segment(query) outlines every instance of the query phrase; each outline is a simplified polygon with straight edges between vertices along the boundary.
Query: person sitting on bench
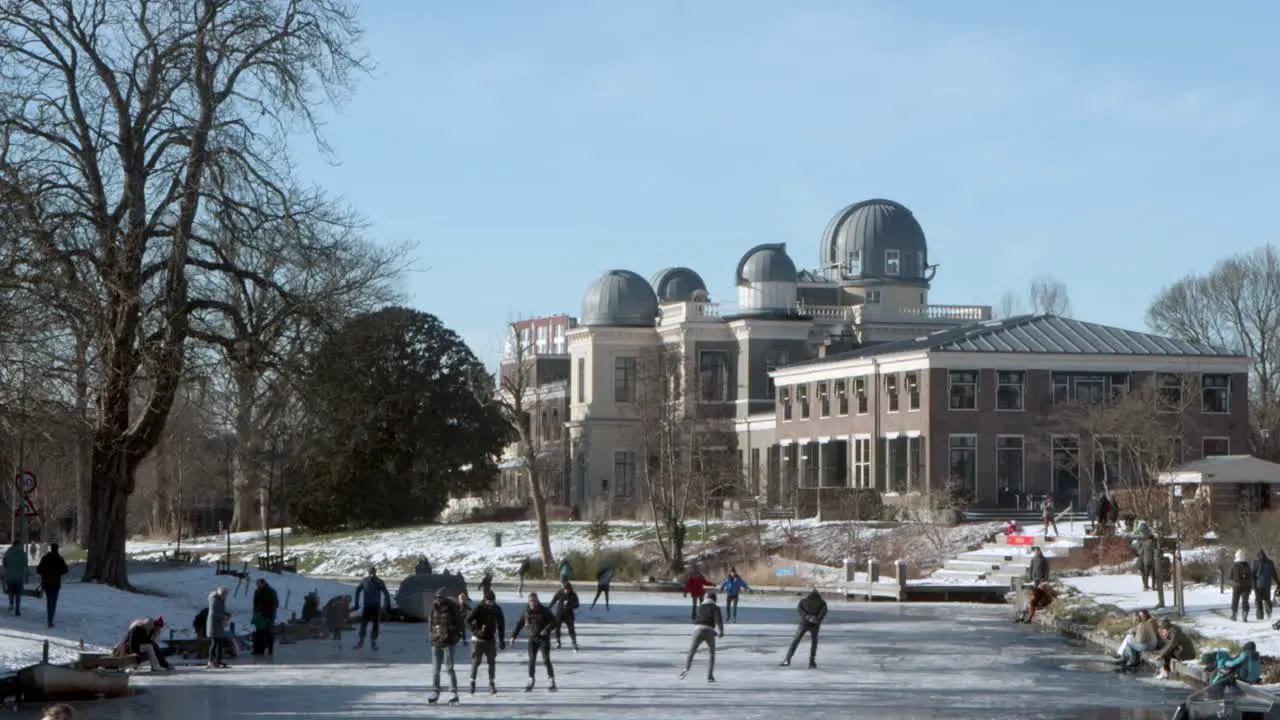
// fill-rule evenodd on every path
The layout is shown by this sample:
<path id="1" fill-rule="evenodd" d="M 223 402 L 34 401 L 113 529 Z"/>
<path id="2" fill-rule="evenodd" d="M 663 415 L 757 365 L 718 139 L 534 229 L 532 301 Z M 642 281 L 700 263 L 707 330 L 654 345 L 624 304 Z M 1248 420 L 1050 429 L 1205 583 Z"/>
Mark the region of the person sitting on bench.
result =
<path id="1" fill-rule="evenodd" d="M 173 669 L 158 648 L 160 635 L 165 625 L 163 617 L 140 618 L 130 624 L 124 637 L 113 651 L 113 655 L 120 657 L 134 655 L 149 662 L 152 671 L 163 670 L 167 671 Z"/>

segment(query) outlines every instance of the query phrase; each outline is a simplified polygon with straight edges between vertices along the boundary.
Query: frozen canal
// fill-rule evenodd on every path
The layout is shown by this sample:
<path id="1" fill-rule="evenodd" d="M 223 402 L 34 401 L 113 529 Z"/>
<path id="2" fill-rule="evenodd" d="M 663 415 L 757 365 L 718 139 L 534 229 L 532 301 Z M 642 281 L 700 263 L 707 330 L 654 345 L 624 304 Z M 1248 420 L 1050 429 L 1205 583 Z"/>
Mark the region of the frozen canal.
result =
<path id="1" fill-rule="evenodd" d="M 876 717 L 917 718 L 1164 718 L 1187 692 L 1176 685 L 1113 675 L 1091 652 L 1058 637 L 1009 623 L 1004 607 L 948 605 L 834 604 L 824 629 L 817 670 L 806 670 L 803 648 L 792 668 L 777 667 L 791 635 L 795 600 L 745 596 L 738 625 L 727 625 L 717 660 L 716 685 L 705 683 L 705 649 L 686 680 L 677 679 L 690 632 L 688 608 L 678 597 L 620 594 L 611 611 L 583 609 L 578 616 L 582 652 L 553 651 L 560 691 L 548 694 L 540 668 L 538 689 L 524 694 L 525 640 L 499 656 L 497 697 L 482 694 L 466 695 L 466 671 L 460 668 L 462 706 L 429 708 L 425 701 L 431 678 L 425 625 L 394 625 L 385 627 L 380 651 L 351 651 L 352 636 L 340 653 L 323 640 L 279 647 L 276 661 L 219 671 L 185 668 L 168 676 L 140 674 L 135 682 L 147 691 L 135 699 L 83 704 L 83 717 L 93 720 L 225 720 L 233 718 L 387 719 L 432 716 L 463 718 L 669 718 L 721 720 Z M 510 596 L 504 600 L 509 632 L 521 607 Z M 32 707 L 9 717 L 37 718 Z"/>

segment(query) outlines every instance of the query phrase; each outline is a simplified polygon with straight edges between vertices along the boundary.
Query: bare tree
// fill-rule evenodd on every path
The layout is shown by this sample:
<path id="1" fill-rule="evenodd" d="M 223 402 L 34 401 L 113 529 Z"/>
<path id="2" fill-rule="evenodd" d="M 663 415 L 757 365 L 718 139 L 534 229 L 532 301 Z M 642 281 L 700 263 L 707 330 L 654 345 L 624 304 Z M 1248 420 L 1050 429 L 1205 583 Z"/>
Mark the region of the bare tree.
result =
<path id="1" fill-rule="evenodd" d="M 361 58 L 353 54 L 361 34 L 351 9 L 339 0 L 193 0 L 189 2 L 82 0 L 31 0 L 0 5 L 0 133 L 9 138 L 0 168 L 0 193 L 19 196 L 36 261 L 64 266 L 69 282 L 62 290 L 92 307 L 99 370 L 92 458 L 91 517 L 85 579 L 128 588 L 125 560 L 127 505 L 138 465 L 157 444 L 182 380 L 189 327 L 189 268 L 254 276 L 198 251 L 201 241 L 217 244 L 210 230 L 227 213 L 253 214 L 261 196 L 281 197 L 288 182 L 287 134 L 296 118 L 314 128 L 312 108 L 348 89 L 352 71 L 364 69 Z"/>
<path id="2" fill-rule="evenodd" d="M 546 466 L 541 456 L 542 442 L 535 426 L 535 418 L 543 401 L 542 385 L 538 376 L 538 363 L 535 348 L 530 346 L 512 323 L 509 327 L 509 350 L 500 369 L 500 385 L 499 398 L 504 416 L 511 426 L 529 485 L 538 532 L 540 554 L 544 571 L 550 571 L 554 564 L 550 540 L 550 528 L 547 510 Z"/>
<path id="3" fill-rule="evenodd" d="M 998 304 L 994 310 L 998 318 L 1007 318 L 1021 315 L 1026 313 L 1026 306 L 1022 298 L 1012 291 L 1006 291 L 1001 296 Z"/>
<path id="4" fill-rule="evenodd" d="M 1033 279 L 1029 285 L 1025 296 L 1009 291 L 1003 293 L 995 310 L 997 316 L 1005 318 L 1027 313 L 1048 314 L 1070 317 L 1072 310 L 1068 292 L 1065 284 L 1051 276 L 1043 275 Z"/>
<path id="5" fill-rule="evenodd" d="M 1147 309 L 1147 323 L 1154 331 L 1198 345 L 1236 352 L 1254 359 L 1249 370 L 1249 403 L 1252 453 L 1273 461 L 1280 460 L 1280 254 L 1274 246 L 1269 245 L 1253 251 L 1225 258 L 1206 273 L 1190 275 L 1163 289 Z"/>

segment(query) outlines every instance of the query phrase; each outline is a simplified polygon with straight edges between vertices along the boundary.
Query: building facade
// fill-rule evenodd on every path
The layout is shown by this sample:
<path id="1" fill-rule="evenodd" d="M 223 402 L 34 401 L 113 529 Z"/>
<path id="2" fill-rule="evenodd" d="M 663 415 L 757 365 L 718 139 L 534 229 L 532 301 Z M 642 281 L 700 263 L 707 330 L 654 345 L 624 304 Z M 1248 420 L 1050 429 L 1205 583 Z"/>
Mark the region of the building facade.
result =
<path id="1" fill-rule="evenodd" d="M 872 488 L 894 496 L 948 490 L 976 506 L 1024 506 L 1029 498 L 1050 494 L 1063 506 L 1083 507 L 1106 479 L 1110 488 L 1124 487 L 1126 474 L 1137 471 L 1122 461 L 1121 435 L 1152 431 L 1123 424 L 1167 424 L 1170 466 L 1199 457 L 1247 452 L 1249 439 L 1247 375 L 1250 359 L 1157 336 L 1048 315 L 1027 315 L 930 333 L 911 340 L 868 346 L 781 368 L 770 373 L 777 390 L 774 414 L 753 418 L 762 430 L 771 424 L 776 442 L 749 450 L 747 466 L 764 468 L 763 500 L 773 506 L 794 506 L 802 516 L 818 513 L 826 488 Z M 1168 405 L 1147 415 L 1118 405 L 1137 388 L 1152 389 L 1151 396 Z"/>

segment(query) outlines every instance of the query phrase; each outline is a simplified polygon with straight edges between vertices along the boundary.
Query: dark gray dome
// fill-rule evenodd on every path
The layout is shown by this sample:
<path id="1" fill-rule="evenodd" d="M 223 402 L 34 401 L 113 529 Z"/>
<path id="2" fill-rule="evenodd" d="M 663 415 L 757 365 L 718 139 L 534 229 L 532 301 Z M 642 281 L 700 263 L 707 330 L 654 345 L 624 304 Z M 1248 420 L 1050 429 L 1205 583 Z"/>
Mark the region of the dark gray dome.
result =
<path id="1" fill-rule="evenodd" d="M 927 259 L 927 244 L 924 232 L 910 210 L 899 203 L 882 199 L 871 199 L 848 206 L 834 216 L 823 234 L 820 252 L 820 262 L 824 268 L 839 267 L 843 276 L 849 279 L 870 278 L 896 278 L 928 281 L 932 276 Z M 887 251 L 897 251 L 898 265 L 896 274 L 886 263 Z"/>
<path id="2" fill-rule="evenodd" d="M 738 264 L 735 277 L 737 284 L 768 282 L 784 282 L 795 283 L 797 279 L 797 267 L 786 252 L 786 245 L 782 243 L 757 245 L 743 256 Z"/>
<path id="3" fill-rule="evenodd" d="M 650 284 L 641 276 L 631 271 L 614 269 L 605 273 L 588 288 L 583 299 L 581 323 L 587 326 L 613 326 L 654 327 L 659 311 L 657 298 Z"/>
<path id="4" fill-rule="evenodd" d="M 660 271 L 652 277 L 652 286 L 660 302 L 666 303 L 683 302 L 688 302 L 694 299 L 695 293 L 701 292 L 705 294 L 707 290 L 706 284 L 697 272 L 687 267 L 671 267 Z"/>

